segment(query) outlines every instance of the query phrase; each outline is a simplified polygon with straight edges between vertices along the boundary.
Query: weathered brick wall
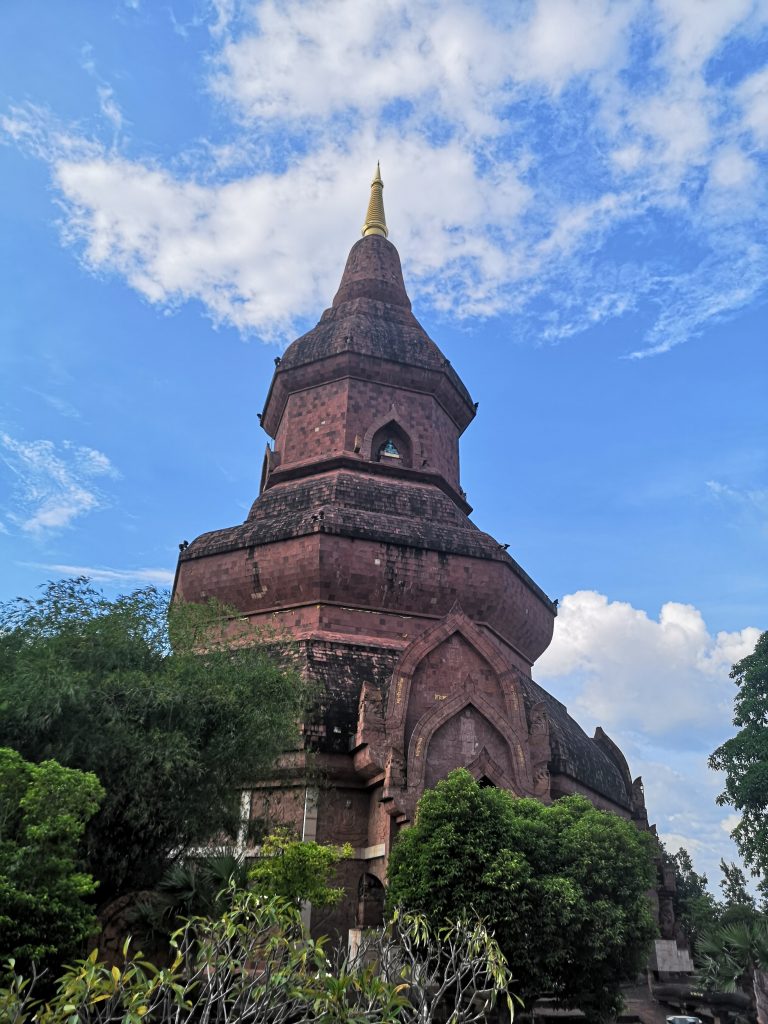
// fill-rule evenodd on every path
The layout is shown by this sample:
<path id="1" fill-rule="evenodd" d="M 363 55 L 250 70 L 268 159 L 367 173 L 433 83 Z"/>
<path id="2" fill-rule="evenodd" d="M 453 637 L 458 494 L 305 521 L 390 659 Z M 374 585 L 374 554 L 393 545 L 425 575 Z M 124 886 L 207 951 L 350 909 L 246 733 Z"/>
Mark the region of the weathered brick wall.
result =
<path id="1" fill-rule="evenodd" d="M 458 428 L 433 395 L 355 378 L 345 378 L 327 382 L 289 394 L 276 435 L 274 449 L 277 464 L 282 471 L 295 464 L 300 464 L 342 453 L 359 454 L 372 461 L 377 455 L 370 448 L 370 436 L 373 430 L 393 418 L 410 439 L 413 453 L 412 469 L 428 469 L 442 475 L 455 490 L 459 490 Z"/>
<path id="2" fill-rule="evenodd" d="M 317 684 L 316 711 L 312 719 L 323 727 L 323 735 L 318 739 L 317 748 L 326 753 L 349 754 L 356 733 L 358 708 L 363 683 L 367 682 L 386 694 L 399 651 L 371 645 L 353 645 L 316 638 L 302 644 L 308 676 Z"/>
<path id="3" fill-rule="evenodd" d="M 251 791 L 250 819 L 259 834 L 258 839 L 278 828 L 285 827 L 301 837 L 304 810 L 306 783 L 302 780 L 292 784 L 286 780 L 277 785 L 272 784 L 260 786 Z"/>
<path id="4" fill-rule="evenodd" d="M 348 430 L 349 380 L 341 379 L 322 384 L 290 395 L 275 439 L 275 449 L 281 467 L 311 459 L 316 459 L 346 450 L 351 451 L 345 440 Z"/>
<path id="5" fill-rule="evenodd" d="M 547 646 L 552 634 L 553 615 L 549 607 L 526 584 L 504 558 L 489 560 L 409 546 L 318 532 L 281 541 L 182 562 L 176 593 L 183 600 L 200 601 L 212 596 L 233 604 L 257 622 L 260 615 L 286 624 L 291 629 L 315 628 L 362 638 L 374 638 L 397 643 L 408 640 L 459 602 L 470 617 L 496 631 L 512 649 L 516 664 L 525 671 Z M 324 522 L 332 528 L 330 512 Z"/>
<path id="6" fill-rule="evenodd" d="M 389 418 L 394 406 L 397 414 L 397 421 L 410 437 L 413 449 L 413 469 L 427 468 L 442 475 L 457 491 L 460 487 L 459 474 L 458 429 L 446 412 L 432 395 L 399 388 L 383 386 L 370 381 L 355 379 L 350 381 L 347 423 L 347 443 L 351 451 L 357 436 L 365 440 L 374 426 Z M 364 449 L 363 454 L 367 457 L 375 458 L 376 453 Z"/>

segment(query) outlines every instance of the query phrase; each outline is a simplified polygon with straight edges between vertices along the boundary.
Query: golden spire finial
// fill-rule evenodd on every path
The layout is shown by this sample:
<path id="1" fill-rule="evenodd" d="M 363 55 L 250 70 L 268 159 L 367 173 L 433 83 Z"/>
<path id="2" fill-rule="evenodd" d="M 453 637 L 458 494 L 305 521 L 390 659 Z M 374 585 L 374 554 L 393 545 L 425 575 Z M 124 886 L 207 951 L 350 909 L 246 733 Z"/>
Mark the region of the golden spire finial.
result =
<path id="1" fill-rule="evenodd" d="M 371 193 L 362 232 L 362 236 L 377 235 L 387 237 L 388 231 L 386 224 L 383 202 L 383 183 L 381 176 L 379 162 L 371 186 Z"/>

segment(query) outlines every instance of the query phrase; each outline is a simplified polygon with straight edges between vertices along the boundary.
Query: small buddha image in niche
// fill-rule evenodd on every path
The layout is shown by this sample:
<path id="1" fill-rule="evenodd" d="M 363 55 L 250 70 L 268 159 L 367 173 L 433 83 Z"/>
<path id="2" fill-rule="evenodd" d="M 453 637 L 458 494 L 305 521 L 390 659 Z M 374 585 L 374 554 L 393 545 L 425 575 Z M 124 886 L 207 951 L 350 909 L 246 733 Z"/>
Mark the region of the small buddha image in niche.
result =
<path id="1" fill-rule="evenodd" d="M 461 717 L 459 735 L 461 751 L 463 757 L 470 759 L 475 756 L 477 745 L 475 723 L 470 709 L 466 709 Z"/>
<path id="2" fill-rule="evenodd" d="M 388 438 L 380 447 L 378 453 L 379 459 L 385 458 L 392 459 L 400 459 L 401 456 L 392 438 Z"/>

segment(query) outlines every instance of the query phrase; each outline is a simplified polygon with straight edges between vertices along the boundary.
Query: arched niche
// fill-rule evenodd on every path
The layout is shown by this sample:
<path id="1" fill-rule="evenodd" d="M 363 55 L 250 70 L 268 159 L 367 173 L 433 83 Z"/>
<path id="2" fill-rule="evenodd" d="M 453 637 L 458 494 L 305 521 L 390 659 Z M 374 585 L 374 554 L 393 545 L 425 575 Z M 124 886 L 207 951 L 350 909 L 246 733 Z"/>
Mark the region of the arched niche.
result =
<path id="1" fill-rule="evenodd" d="M 369 424 L 362 442 L 360 453 L 364 459 L 381 462 L 385 464 L 410 468 L 420 464 L 422 453 L 419 447 L 413 427 L 400 409 L 394 403 L 386 413 Z M 396 452 L 385 453 L 389 442 Z"/>
<path id="2" fill-rule="evenodd" d="M 489 762 L 497 766 L 496 776 L 497 784 L 504 785 L 499 780 L 504 779 L 507 784 L 505 788 L 510 788 L 516 773 L 513 763 L 514 752 L 510 748 L 509 743 L 496 726 L 470 701 L 462 709 L 442 723 L 432 734 L 424 754 L 424 786 L 431 789 L 454 768 L 466 767 L 478 778 L 484 777 L 490 781 L 493 773 L 484 769 L 476 773 L 472 768 L 484 752 Z"/>
<path id="3" fill-rule="evenodd" d="M 356 917 L 356 927 L 361 928 L 378 927 L 383 923 L 384 911 L 385 889 L 381 882 L 375 875 L 366 872 L 361 875 L 358 883 Z"/>
<path id="4" fill-rule="evenodd" d="M 413 464 L 413 447 L 409 435 L 395 420 L 391 420 L 372 435 L 370 460 L 394 466 L 411 468 Z"/>
<path id="5" fill-rule="evenodd" d="M 444 702 L 422 717 L 413 732 L 408 745 L 407 766 L 408 788 L 420 793 L 426 785 L 433 785 L 456 767 L 465 766 L 478 777 L 483 774 L 499 786 L 525 796 L 533 794 L 533 781 L 527 749 L 498 710 L 479 694 L 467 690 Z"/>
<path id="6" fill-rule="evenodd" d="M 505 714 L 505 702 L 503 689 L 498 674 L 485 657 L 457 630 L 427 652 L 414 669 L 410 689 L 405 721 L 404 740 L 406 744 L 417 721 L 436 704 L 448 699 L 462 688 L 482 693 L 485 698 L 496 707 L 498 713 Z"/>
<path id="7" fill-rule="evenodd" d="M 520 743 L 526 741 L 528 730 L 522 695 L 513 670 L 486 636 L 456 604 L 446 616 L 432 627 L 422 633 L 404 650 L 394 671 L 388 694 L 386 710 L 386 726 L 390 737 L 398 736 L 405 747 L 406 735 L 406 723 L 413 687 L 419 668 L 430 655 L 456 634 L 492 672 L 498 684 L 503 704 L 496 711 L 505 719 L 507 727 Z M 469 674 L 469 686 L 473 685 L 474 665 L 457 665 L 450 673 L 451 687 L 433 695 L 435 705 L 443 705 L 457 693 L 464 691 Z"/>

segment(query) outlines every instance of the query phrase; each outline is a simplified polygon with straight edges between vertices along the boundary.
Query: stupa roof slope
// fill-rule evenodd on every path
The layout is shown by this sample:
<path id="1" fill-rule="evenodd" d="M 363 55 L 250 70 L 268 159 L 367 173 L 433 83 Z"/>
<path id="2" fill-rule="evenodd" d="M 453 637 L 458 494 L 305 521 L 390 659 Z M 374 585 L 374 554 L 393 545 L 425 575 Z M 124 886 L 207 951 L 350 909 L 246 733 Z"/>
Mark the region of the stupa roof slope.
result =
<path id="1" fill-rule="evenodd" d="M 449 362 L 412 313 L 410 300 L 405 288 L 399 255 L 395 246 L 382 235 L 366 235 L 352 246 L 332 306 L 323 313 L 317 325 L 290 345 L 281 359 L 281 369 L 287 369 L 330 356 L 351 351 L 393 361 L 436 370 L 450 370 Z M 452 373 L 453 382 L 465 391 L 457 375 Z"/>
<path id="2" fill-rule="evenodd" d="M 444 373 L 468 406 L 472 406 L 470 395 L 449 362 L 412 313 L 411 302 L 405 287 L 400 258 L 396 247 L 389 241 L 383 203 L 383 182 L 377 165 L 361 237 L 350 249 L 339 287 L 330 308 L 325 310 L 316 326 L 293 342 L 284 352 L 279 368 L 281 372 L 331 357 L 349 353 Z"/>

